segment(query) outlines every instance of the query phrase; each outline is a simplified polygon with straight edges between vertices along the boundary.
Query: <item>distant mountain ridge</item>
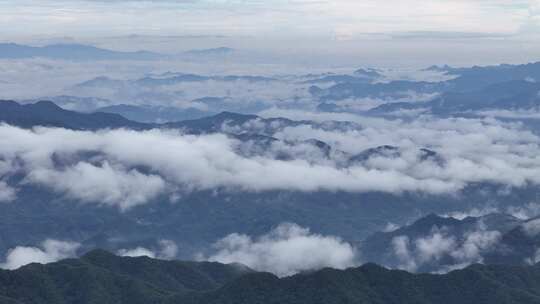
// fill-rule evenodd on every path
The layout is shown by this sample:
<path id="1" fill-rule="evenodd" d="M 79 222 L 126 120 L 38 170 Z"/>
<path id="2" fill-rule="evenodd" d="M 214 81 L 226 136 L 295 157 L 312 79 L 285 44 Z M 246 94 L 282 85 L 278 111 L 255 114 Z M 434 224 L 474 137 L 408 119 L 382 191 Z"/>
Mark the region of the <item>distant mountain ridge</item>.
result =
<path id="1" fill-rule="evenodd" d="M 56 304 L 63 303 L 118 303 L 162 303 L 173 295 L 212 290 L 245 274 L 252 272 L 248 267 L 237 265 L 225 265 L 216 263 L 168 261 L 154 260 L 145 257 L 135 258 L 122 258 L 101 250 L 94 250 L 78 259 L 71 259 L 47 265 L 31 264 L 14 271 L 6 271 L 0 270 L 0 302 L 11 301 L 15 303 L 31 304 L 36 303 Z"/>
<path id="2" fill-rule="evenodd" d="M 183 53 L 183 55 L 194 56 L 224 56 L 233 54 L 236 50 L 232 48 L 226 47 L 216 47 L 218 48 L 200 49 L 190 50 Z"/>
<path id="3" fill-rule="evenodd" d="M 540 106 L 540 62 L 520 65 L 504 65 L 463 68 L 441 67 L 433 66 L 425 70 L 456 76 L 451 79 L 437 82 L 398 80 L 386 82 L 360 82 L 353 76 L 331 78 L 338 80 L 336 84 L 326 88 L 322 88 L 314 85 L 308 91 L 320 101 L 319 110 L 332 112 L 349 111 L 340 107 L 338 101 L 349 99 L 359 99 L 357 103 L 363 103 L 362 99 L 375 99 L 380 100 L 382 104 L 368 111 L 367 114 L 386 114 L 399 111 L 422 110 L 439 115 L 450 115 L 461 112 L 495 109 L 513 110 L 518 109 L 530 109 Z M 429 99 L 421 99 L 422 94 Z"/>
<path id="4" fill-rule="evenodd" d="M 164 58 L 166 55 L 145 51 L 127 52 L 115 51 L 82 44 L 56 44 L 37 47 L 11 43 L 0 43 L 0 58 L 12 59 L 35 58 L 40 57 L 54 59 L 77 60 L 154 60 Z"/>
<path id="5" fill-rule="evenodd" d="M 325 269 L 309 273 L 304 273 L 280 279 L 272 274 L 255 272 L 244 266 L 202 262 L 161 261 L 144 257 L 136 258 L 118 257 L 101 250 L 93 250 L 79 259 L 71 259 L 45 265 L 32 264 L 13 271 L 0 271 L 0 300 L 4 303 L 47 304 L 84 304 L 91 303 L 110 304 L 139 304 L 148 303 L 171 304 L 175 303 L 192 304 L 244 304 L 274 304 L 304 303 L 314 304 L 343 303 L 390 304 L 405 303 L 445 304 L 512 303 L 531 304 L 540 303 L 540 269 L 538 265 L 525 267 L 473 265 L 463 270 L 455 271 L 445 275 L 417 274 L 390 270 L 371 264 L 345 270 Z"/>
<path id="6" fill-rule="evenodd" d="M 122 128 L 143 129 L 151 127 L 149 125 L 131 121 L 117 114 L 105 113 L 81 113 L 62 109 L 54 103 L 49 101 L 40 101 L 33 104 L 25 104 L 23 105 L 13 101 L 0 101 L 0 121 L 16 126 L 27 128 L 38 126 L 45 126 L 60 127 L 78 130 L 93 130 L 109 128 Z"/>
<path id="7" fill-rule="evenodd" d="M 12 125 L 25 128 L 29 128 L 37 126 L 43 126 L 60 127 L 77 130 L 94 130 L 103 129 L 126 128 L 138 130 L 156 128 L 165 128 L 184 129 L 196 133 L 209 133 L 221 131 L 221 127 L 225 122 L 229 122 L 235 125 L 242 124 L 250 120 L 257 119 L 263 119 L 255 115 L 249 115 L 230 112 L 224 112 L 211 116 L 206 116 L 201 118 L 160 124 L 156 123 L 145 123 L 129 120 L 118 114 L 114 113 L 97 112 L 93 113 L 82 113 L 63 109 L 51 101 L 39 101 L 35 103 L 25 104 L 20 104 L 14 101 L 4 100 L 0 100 L 0 121 Z M 281 119 L 271 119 L 268 121 L 279 120 Z M 129 110 L 134 108 L 127 106 Z M 139 111 L 139 107 L 133 110 Z"/>
<path id="8" fill-rule="evenodd" d="M 360 246 L 363 250 L 364 261 L 376 263 L 390 267 L 399 267 L 402 262 L 396 244 L 396 240 L 406 240 L 410 247 L 410 255 L 415 254 L 415 245 L 425 242 L 439 240 L 442 244 L 446 241 L 448 246 L 451 242 L 456 249 L 466 245 L 468 249 L 473 248 L 477 259 L 489 264 L 522 265 L 530 264 L 540 246 L 540 236 L 527 233 L 526 229 L 527 223 L 540 224 L 540 220 L 536 218 L 524 221 L 510 215 L 499 213 L 493 213 L 482 216 L 476 217 L 467 217 L 461 220 L 450 217 L 443 217 L 435 214 L 431 214 L 421 218 L 409 225 L 387 232 L 378 232 L 365 239 Z M 441 252 L 440 256 L 432 261 L 417 265 L 420 271 L 435 271 L 457 264 L 455 252 L 450 249 L 446 252 Z"/>

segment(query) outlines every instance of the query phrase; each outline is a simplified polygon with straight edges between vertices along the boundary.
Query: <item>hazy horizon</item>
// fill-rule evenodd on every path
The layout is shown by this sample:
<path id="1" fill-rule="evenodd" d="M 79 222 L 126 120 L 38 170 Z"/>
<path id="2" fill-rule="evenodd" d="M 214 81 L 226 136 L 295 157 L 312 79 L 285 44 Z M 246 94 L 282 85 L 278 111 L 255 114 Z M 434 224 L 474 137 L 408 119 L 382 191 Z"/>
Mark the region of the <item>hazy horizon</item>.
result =
<path id="1" fill-rule="evenodd" d="M 353 64 L 365 64 L 388 67 L 418 67 L 436 64 L 449 64 L 461 66 L 506 63 L 522 63 L 540 60 L 539 26 L 540 20 L 540 0 L 502 1 L 497 0 L 409 1 L 394 0 L 385 2 L 340 0 L 334 1 L 226 1 L 191 0 L 183 1 L 136 1 L 132 0 L 98 1 L 87 0 L 67 1 L 23 1 L 0 1 L 0 41 L 40 45 L 55 43 L 83 43 L 116 50 L 146 50 L 168 53 L 225 46 L 269 57 L 279 57 L 282 62 L 304 60 L 308 64 L 323 63 L 328 66 L 341 66 Z"/>

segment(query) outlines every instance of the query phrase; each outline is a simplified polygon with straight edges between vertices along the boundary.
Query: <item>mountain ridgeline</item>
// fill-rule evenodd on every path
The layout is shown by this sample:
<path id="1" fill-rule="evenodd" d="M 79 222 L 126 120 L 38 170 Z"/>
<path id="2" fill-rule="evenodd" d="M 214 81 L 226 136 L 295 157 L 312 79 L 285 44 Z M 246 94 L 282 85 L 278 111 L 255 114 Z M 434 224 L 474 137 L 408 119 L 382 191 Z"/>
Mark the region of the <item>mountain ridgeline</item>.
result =
<path id="1" fill-rule="evenodd" d="M 411 274 L 403 271 L 389 270 L 374 264 L 343 270 L 323 269 L 318 271 L 280 278 L 268 273 L 257 272 L 238 264 L 225 265 L 220 263 L 165 261 L 143 257 L 133 258 L 116 256 L 101 250 L 94 250 L 78 259 L 70 259 L 46 265 L 31 264 L 14 271 L 0 271 L 0 303 L 36 304 L 40 303 L 73 304 L 99 303 L 104 304 L 172 303 L 207 304 L 229 303 L 244 304 L 332 303 L 401 304 L 405 303 L 472 304 L 487 303 L 491 304 L 504 303 L 540 303 L 540 266 L 492 266 L 476 265 L 444 275 L 426 274 Z"/>

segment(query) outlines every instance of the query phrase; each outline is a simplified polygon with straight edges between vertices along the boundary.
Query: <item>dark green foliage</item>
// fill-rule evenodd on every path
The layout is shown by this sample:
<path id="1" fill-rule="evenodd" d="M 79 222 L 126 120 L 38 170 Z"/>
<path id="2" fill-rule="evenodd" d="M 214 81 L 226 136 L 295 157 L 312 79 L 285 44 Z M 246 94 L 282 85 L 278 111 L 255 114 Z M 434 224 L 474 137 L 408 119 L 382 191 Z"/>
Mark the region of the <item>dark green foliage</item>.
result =
<path id="1" fill-rule="evenodd" d="M 190 298 L 178 297 L 169 303 L 201 303 L 210 304 L 215 303 L 240 304 L 273 303 L 277 304 L 292 303 L 326 304 L 339 303 L 407 304 L 438 303 L 474 304 L 515 303 L 540 303 L 540 269 L 536 266 L 530 267 L 490 266 L 474 265 L 464 270 L 456 271 L 446 275 L 437 275 L 425 274 L 415 275 L 400 271 L 391 271 L 372 264 L 368 264 L 362 267 L 344 271 L 325 269 L 314 273 L 298 275 L 281 280 L 268 274 L 259 273 L 247 275 L 216 291 Z"/>
<path id="2" fill-rule="evenodd" d="M 78 259 L 72 259 L 46 265 L 32 264 L 13 271 L 0 271 L 0 304 L 61 304 L 65 303 L 82 304 L 90 303 L 103 304 L 142 303 L 181 304 L 291 304 L 295 303 L 324 304 L 340 303 L 377 304 L 421 304 L 425 303 L 452 304 L 540 303 L 540 266 L 490 266 L 476 265 L 444 275 L 424 274 L 412 274 L 402 271 L 390 270 L 371 264 L 345 270 L 325 269 L 281 279 L 269 273 L 257 273 L 239 265 L 225 265 L 216 263 L 164 261 L 147 258 L 122 258 L 100 250 L 95 250 Z"/>
<path id="3" fill-rule="evenodd" d="M 248 268 L 235 265 L 226 265 L 215 263 L 203 263 L 153 260 L 145 257 L 137 258 L 122 258 L 100 250 L 95 250 L 79 259 L 72 259 L 46 265 L 32 264 L 21 268 L 15 271 L 0 271 L 0 303 L 39 303 L 48 304 L 75 303 L 79 304 L 90 303 L 102 304 L 137 303 L 159 303 L 175 294 L 180 294 L 192 291 L 206 291 L 214 289 L 250 271 Z"/>

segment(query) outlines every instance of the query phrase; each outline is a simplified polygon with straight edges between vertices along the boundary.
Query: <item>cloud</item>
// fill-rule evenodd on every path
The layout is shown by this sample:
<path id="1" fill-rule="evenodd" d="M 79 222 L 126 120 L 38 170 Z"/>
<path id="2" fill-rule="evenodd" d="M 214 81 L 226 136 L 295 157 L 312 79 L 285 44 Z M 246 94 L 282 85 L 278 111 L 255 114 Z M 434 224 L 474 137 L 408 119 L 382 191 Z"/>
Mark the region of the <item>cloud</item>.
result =
<path id="1" fill-rule="evenodd" d="M 500 212 L 498 208 L 491 206 L 486 206 L 482 208 L 473 208 L 469 210 L 451 212 L 444 215 L 446 217 L 451 217 L 460 220 L 462 220 L 468 217 L 481 217 L 490 214 L 494 213 L 498 213 Z M 508 213 L 511 214 L 513 213 Z"/>
<path id="2" fill-rule="evenodd" d="M 469 264 L 473 262 L 482 262 L 483 259 L 481 255 L 485 249 L 491 248 L 499 241 L 501 237 L 501 233 L 497 231 L 487 231 L 483 229 L 479 229 L 479 230 L 466 233 L 465 236 L 465 240 L 461 246 L 456 250 L 451 253 L 451 256 L 461 263 L 465 263 Z"/>
<path id="3" fill-rule="evenodd" d="M 521 225 L 523 230 L 528 236 L 533 237 L 537 236 L 540 232 L 540 219 L 538 218 L 527 221 Z"/>
<path id="4" fill-rule="evenodd" d="M 100 166 L 97 166 L 84 162 L 80 162 L 75 165 L 64 170 L 46 169 L 37 169 L 32 171 L 27 177 L 27 181 L 48 186 L 60 193 L 65 193 L 70 197 L 78 199 L 84 202 L 93 202 L 106 205 L 116 205 L 125 210 L 144 203 L 155 198 L 165 190 L 165 183 L 158 175 L 145 175 L 134 169 L 127 171 L 121 168 L 112 168 L 107 161 Z"/>
<path id="5" fill-rule="evenodd" d="M 6 256 L 4 263 L 0 264 L 0 268 L 12 270 L 31 263 L 39 263 L 44 264 L 54 262 L 63 259 L 75 257 L 77 250 L 80 246 L 79 243 L 54 240 L 48 239 L 43 242 L 40 248 L 36 247 L 29 247 L 19 246 L 9 250 Z"/>
<path id="6" fill-rule="evenodd" d="M 437 232 L 427 237 L 416 239 L 415 244 L 418 253 L 418 257 L 421 263 L 429 262 L 434 260 L 438 260 L 445 254 L 450 251 L 456 246 L 456 242 L 454 238 L 446 236 L 442 233 Z"/>
<path id="7" fill-rule="evenodd" d="M 416 260 L 413 256 L 409 248 L 410 246 L 410 241 L 409 237 L 405 236 L 397 236 L 392 239 L 392 245 L 394 253 L 400 262 L 398 267 L 405 270 L 410 271 L 415 271 L 418 267 Z"/>
<path id="8" fill-rule="evenodd" d="M 189 135 L 173 130 L 133 131 L 129 130 L 75 131 L 56 128 L 39 128 L 27 130 L 5 125 L 0 125 L 0 135 L 11 143 L 0 148 L 0 156 L 5 159 L 3 173 L 8 175 L 16 172 L 25 178 L 19 183 L 9 185 L 16 188 L 26 185 L 45 186 L 71 199 L 119 207 L 124 210 L 153 201 L 164 195 L 176 196 L 185 192 L 218 189 L 255 192 L 276 190 L 309 192 L 314 191 L 378 192 L 399 194 L 406 192 L 433 194 L 456 194 L 469 185 L 481 183 L 499 185 L 509 189 L 540 184 L 540 159 L 536 156 L 540 145 L 540 138 L 516 124 L 504 123 L 491 119 L 479 119 L 419 117 L 413 121 L 389 120 L 351 115 L 305 114 L 317 121 L 328 119 L 349 120 L 353 122 L 303 122 L 292 126 L 276 123 L 267 125 L 261 120 L 254 120 L 238 127 L 226 127 L 227 131 L 267 134 L 281 140 L 261 149 L 252 141 L 239 141 L 223 134 Z M 398 146 L 396 155 L 372 155 L 364 161 L 350 162 L 349 158 L 372 148 L 386 145 Z M 309 142 L 313 139 L 321 140 L 333 147 L 328 154 Z M 421 147 L 435 151 L 438 160 L 423 157 Z"/>
<path id="9" fill-rule="evenodd" d="M 175 258 L 178 254 L 178 247 L 174 241 L 168 240 L 160 240 L 158 243 L 158 247 L 154 249 L 150 249 L 143 247 L 138 247 L 131 249 L 119 249 L 117 252 L 118 255 L 128 257 L 139 257 L 143 256 L 167 260 L 171 260 Z"/>
<path id="10" fill-rule="evenodd" d="M 220 240 L 214 245 L 217 252 L 206 258 L 200 257 L 210 261 L 215 261 L 223 263 L 241 263 L 259 271 L 271 272 L 279 276 L 289 276 L 299 272 L 329 267 L 344 269 L 358 264 L 357 253 L 351 245 L 334 236 L 325 236 L 312 233 L 307 229 L 294 224 L 282 224 L 267 234 L 255 239 L 249 236 L 240 234 L 232 234 Z"/>
<path id="11" fill-rule="evenodd" d="M 461 235 L 451 235 L 444 229 L 436 229 L 432 230 L 431 234 L 411 240 L 408 236 L 395 236 L 392 241 L 393 253 L 398 262 L 397 268 L 409 271 L 416 271 L 420 270 L 424 267 L 435 268 L 437 272 L 446 272 L 457 269 L 463 268 L 473 263 L 482 263 L 483 259 L 483 254 L 496 246 L 501 237 L 501 233 L 497 231 L 490 231 L 485 229 L 484 225 L 480 225 L 474 230 L 468 231 Z"/>
<path id="12" fill-rule="evenodd" d="M 517 206 L 509 206 L 503 209 L 499 207 L 495 206 L 489 204 L 483 207 L 479 207 L 464 211 L 457 211 L 448 213 L 443 216 L 447 217 L 451 217 L 460 220 L 462 220 L 468 217 L 480 217 L 491 214 L 496 213 L 504 213 L 515 217 L 520 220 L 528 220 L 537 216 L 540 215 L 540 204 L 535 202 L 531 202 L 529 203 Z"/>
<path id="13" fill-rule="evenodd" d="M 534 265 L 540 262 L 540 249 L 537 249 L 534 254 L 534 255 L 530 257 L 525 259 L 525 263 L 529 264 L 530 265 Z"/>
<path id="14" fill-rule="evenodd" d="M 490 110 L 475 112 L 475 114 L 483 116 L 492 117 L 502 118 L 517 119 L 533 119 L 535 120 L 540 119 L 540 109 L 536 108 L 530 109 L 508 110 Z"/>
<path id="15" fill-rule="evenodd" d="M 152 258 L 153 258 L 157 257 L 155 253 L 149 249 L 142 247 L 135 247 L 137 248 L 129 249 L 122 249 L 118 250 L 117 254 L 124 257 L 139 257 L 144 256 Z"/>
<path id="16" fill-rule="evenodd" d="M 0 181 L 0 203 L 5 202 L 10 202 L 16 199 L 16 190 L 8 185 L 6 182 Z"/>
<path id="17" fill-rule="evenodd" d="M 91 34 L 95 35 L 126 34 L 138 33 L 143 34 L 162 33 L 171 34 L 252 36 L 265 34 L 270 37 L 296 37 L 300 35 L 317 36 L 333 36 L 340 40 L 352 39 L 358 34 L 375 33 L 425 32 L 462 33 L 514 33 L 522 25 L 534 18 L 534 4 L 524 0 L 516 1 L 510 4 L 496 0 L 490 1 L 427 1 L 411 0 L 407 1 L 391 0 L 384 2 L 370 0 L 361 2 L 352 0 L 320 1 L 290 1 L 280 0 L 268 2 L 254 1 L 61 1 L 43 3 L 42 1 L 26 0 L 15 3 L 10 2 L 0 3 L 0 19 L 7 25 L 11 22 L 23 22 L 27 27 L 18 27 L 14 34 L 22 35 L 56 33 L 67 35 Z M 14 15 L 26 17 L 17 19 Z"/>
<path id="18" fill-rule="evenodd" d="M 308 191 L 386 192 L 399 194 L 406 191 L 433 194 L 453 194 L 473 183 L 498 184 L 509 188 L 540 184 L 540 161 L 537 157 L 540 141 L 539 137 L 516 124 L 504 123 L 490 119 L 441 119 L 421 117 L 413 121 L 375 119 L 352 115 L 328 115 L 312 114 L 311 119 L 322 120 L 330 118 L 351 120 L 356 123 L 341 124 L 337 122 L 303 123 L 292 126 L 278 124 L 266 125 L 259 119 L 226 131 L 266 133 L 281 140 L 258 152 L 253 142 L 241 142 L 221 134 L 193 136 L 170 130 L 133 131 L 125 130 L 105 130 L 97 132 L 87 132 L 48 128 L 25 130 L 4 125 L 0 126 L 0 135 L 12 144 L 0 148 L 0 155 L 6 159 L 4 173 L 25 172 L 24 183 L 42 185 L 76 200 L 117 206 L 124 210 L 155 200 L 158 196 L 183 192 L 225 188 L 240 191 L 269 191 L 273 190 Z M 385 145 L 399 146 L 397 156 L 375 155 L 362 162 L 348 163 L 348 158 L 375 147 Z M 444 162 L 423 159 L 420 149 L 425 147 L 435 151 Z M 328 156 L 308 141 L 314 138 L 333 146 Z M 285 160 L 278 158 L 284 153 L 293 157 Z M 16 158 L 19 167 L 10 167 Z"/>
<path id="19" fill-rule="evenodd" d="M 540 215 L 540 204 L 535 202 L 531 202 L 523 206 L 511 206 L 507 208 L 506 213 L 510 214 L 521 220 L 527 220 L 536 217 Z"/>

